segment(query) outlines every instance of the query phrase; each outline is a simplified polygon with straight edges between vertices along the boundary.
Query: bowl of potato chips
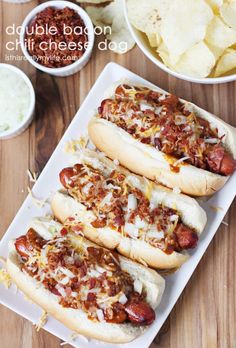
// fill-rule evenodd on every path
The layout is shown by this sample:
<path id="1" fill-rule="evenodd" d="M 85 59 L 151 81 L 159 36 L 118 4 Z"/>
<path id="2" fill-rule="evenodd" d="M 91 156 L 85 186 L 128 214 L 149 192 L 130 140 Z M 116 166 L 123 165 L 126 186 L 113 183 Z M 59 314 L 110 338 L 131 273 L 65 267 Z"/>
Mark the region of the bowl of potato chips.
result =
<path id="1" fill-rule="evenodd" d="M 220 83 L 236 80 L 236 0 L 123 0 L 126 19 L 131 33 L 137 44 L 146 56 L 160 68 L 174 76 L 192 82 L 211 84 Z"/>

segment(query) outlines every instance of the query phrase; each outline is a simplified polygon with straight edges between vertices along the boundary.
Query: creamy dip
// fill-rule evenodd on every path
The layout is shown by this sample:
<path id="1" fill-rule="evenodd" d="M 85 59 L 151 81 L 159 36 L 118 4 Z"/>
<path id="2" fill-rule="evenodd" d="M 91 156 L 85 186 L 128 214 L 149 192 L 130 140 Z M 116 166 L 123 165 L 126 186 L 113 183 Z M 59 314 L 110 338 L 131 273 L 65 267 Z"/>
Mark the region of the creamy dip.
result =
<path id="1" fill-rule="evenodd" d="M 7 131 L 14 129 L 23 121 L 26 116 L 30 106 L 30 90 L 24 79 L 15 72 L 5 67 L 0 67 L 0 135 Z"/>

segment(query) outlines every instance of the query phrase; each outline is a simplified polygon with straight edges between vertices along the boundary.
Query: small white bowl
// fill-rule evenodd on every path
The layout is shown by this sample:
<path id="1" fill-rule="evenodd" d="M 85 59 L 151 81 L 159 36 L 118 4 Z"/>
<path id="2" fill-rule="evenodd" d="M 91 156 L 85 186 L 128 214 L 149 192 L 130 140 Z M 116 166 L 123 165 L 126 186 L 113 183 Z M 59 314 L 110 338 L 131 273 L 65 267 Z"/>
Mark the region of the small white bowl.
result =
<path id="1" fill-rule="evenodd" d="M 32 0 L 3 0 L 3 2 L 11 3 L 20 4 L 29 2 Z"/>
<path id="2" fill-rule="evenodd" d="M 205 77 L 207 78 L 197 78 L 182 74 L 174 71 L 169 68 L 162 62 L 160 58 L 157 57 L 153 51 L 153 50 L 146 39 L 144 33 L 136 29 L 130 22 L 128 18 L 128 14 L 127 9 L 126 0 L 123 0 L 123 4 L 126 21 L 131 34 L 136 43 L 145 55 L 157 66 L 161 69 L 170 74 L 178 78 L 191 82 L 205 84 L 215 84 L 224 83 L 236 80 L 236 74 L 226 76 L 211 78 Z"/>
<path id="3" fill-rule="evenodd" d="M 14 72 L 25 82 L 29 89 L 30 97 L 30 103 L 28 111 L 24 118 L 16 127 L 6 131 L 0 135 L 0 139 L 8 139 L 16 136 L 20 134 L 26 130 L 32 121 L 33 120 L 35 105 L 35 92 L 32 84 L 30 80 L 24 72 L 18 68 L 14 66 L 8 64 L 0 63 L 0 68 L 3 68 L 8 69 Z"/>
<path id="4" fill-rule="evenodd" d="M 46 73 L 56 76 L 62 77 L 71 75 L 81 70 L 88 62 L 91 56 L 93 48 L 95 35 L 93 25 L 91 20 L 87 13 L 78 5 L 68 1 L 48 1 L 36 7 L 27 15 L 22 25 L 21 29 L 20 38 L 20 42 L 21 48 L 25 56 L 30 63 L 36 68 Z M 36 62 L 29 53 L 24 43 L 25 33 L 26 28 L 36 16 L 36 15 L 47 7 L 52 7 L 60 9 L 68 7 L 74 10 L 79 14 L 88 30 L 88 39 L 89 43 L 88 47 L 84 53 L 81 58 L 67 66 L 59 68 L 54 68 L 46 67 Z"/>

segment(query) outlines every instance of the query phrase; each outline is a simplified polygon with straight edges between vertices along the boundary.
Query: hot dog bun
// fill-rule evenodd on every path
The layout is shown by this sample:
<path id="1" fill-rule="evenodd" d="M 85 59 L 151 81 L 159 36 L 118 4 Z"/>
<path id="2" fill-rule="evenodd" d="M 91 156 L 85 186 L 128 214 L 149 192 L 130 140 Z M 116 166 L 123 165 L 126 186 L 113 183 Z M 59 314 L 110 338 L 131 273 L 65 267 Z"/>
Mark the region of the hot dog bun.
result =
<path id="1" fill-rule="evenodd" d="M 53 294 L 38 282 L 27 274 L 21 271 L 21 265 L 19 257 L 15 249 L 12 241 L 9 246 L 9 253 L 7 261 L 7 269 L 12 279 L 17 286 L 25 295 L 51 315 L 61 322 L 70 329 L 80 334 L 93 338 L 107 342 L 118 343 L 123 343 L 131 341 L 144 332 L 145 328 L 132 325 L 131 323 L 117 324 L 93 321 L 88 319 L 86 314 L 80 309 L 65 308 L 60 305 L 57 300 L 57 296 Z M 160 301 L 164 290 L 165 283 L 163 278 L 154 271 L 123 257 L 119 256 L 121 268 L 131 274 L 133 279 L 137 279 L 142 282 L 147 294 L 146 300 L 150 304 L 152 308 L 156 308 Z M 29 225 L 45 239 L 50 239 L 52 236 L 48 229 L 52 221 L 47 219 L 33 220 Z M 95 245 L 85 239 L 82 240 L 74 235 L 68 236 L 72 239 L 74 249 L 79 247 L 82 243 L 86 246 Z M 62 226 L 53 220 L 53 227 L 58 226 L 59 231 Z"/>
<path id="2" fill-rule="evenodd" d="M 74 217 L 82 223 L 84 227 L 83 232 L 86 237 L 96 243 L 111 249 L 115 249 L 120 253 L 125 256 L 158 269 L 179 268 L 188 258 L 188 254 L 175 252 L 167 254 L 160 249 L 153 246 L 141 239 L 133 239 L 125 236 L 115 230 L 108 227 L 100 228 L 95 228 L 89 223 L 95 219 L 92 210 L 88 211 L 85 206 L 73 198 L 62 192 L 57 192 L 53 197 L 51 202 L 52 210 L 56 218 L 64 222 L 70 217 Z M 199 234 L 202 232 L 206 223 L 206 215 L 204 211 L 194 199 L 182 194 L 175 193 L 171 190 L 159 185 L 153 184 L 146 179 L 138 176 L 119 166 L 118 167 L 110 160 L 104 156 L 98 155 L 95 151 L 85 150 L 82 155 L 81 161 L 102 171 L 106 171 L 106 168 L 117 169 L 125 175 L 129 183 L 143 192 L 149 192 L 150 199 L 154 205 L 162 204 L 166 207 L 176 209 L 180 215 L 183 223 L 192 228 Z"/>
<path id="3" fill-rule="evenodd" d="M 123 165 L 132 171 L 171 188 L 177 187 L 184 193 L 194 196 L 199 196 L 210 195 L 219 190 L 224 185 L 229 176 L 224 176 L 207 171 L 186 163 L 180 163 L 179 168 L 179 172 L 175 172 L 171 170 L 170 165 L 176 162 L 177 158 L 165 154 L 152 146 L 142 143 L 124 130 L 113 123 L 104 119 L 94 117 L 90 122 L 88 128 L 90 137 L 97 148 L 113 159 L 117 159 Z M 198 116 L 210 122 L 211 126 L 218 129 L 220 134 L 225 134 L 222 142 L 227 150 L 236 158 L 236 129 L 214 115 L 200 108 L 193 104 L 180 99 L 186 106 L 188 110 L 193 112 Z M 155 91 L 167 94 L 169 93 L 155 87 Z M 110 99 L 114 94 L 115 86 L 112 93 L 110 91 Z M 128 82 L 127 84 L 133 85 Z"/>

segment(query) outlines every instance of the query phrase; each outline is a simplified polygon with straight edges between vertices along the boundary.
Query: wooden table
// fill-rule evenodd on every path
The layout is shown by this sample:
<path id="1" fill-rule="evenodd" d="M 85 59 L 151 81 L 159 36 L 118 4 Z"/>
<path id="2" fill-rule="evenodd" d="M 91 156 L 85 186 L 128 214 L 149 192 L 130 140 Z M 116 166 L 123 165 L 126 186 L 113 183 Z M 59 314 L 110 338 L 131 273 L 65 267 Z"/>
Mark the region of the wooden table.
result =
<path id="1" fill-rule="evenodd" d="M 121 56 L 108 52 L 101 52 L 96 49 L 90 62 L 79 74 L 65 78 L 55 78 L 37 71 L 26 61 L 12 60 L 8 62 L 23 69 L 33 81 L 36 90 L 37 102 L 34 122 L 23 134 L 13 139 L 0 142 L 0 234 L 3 235 L 27 195 L 28 178 L 26 173 L 27 167 L 39 173 L 43 169 L 58 142 L 98 76 L 108 62 L 114 61 L 122 65 L 163 88 L 197 104 L 202 107 L 220 116 L 231 124 L 236 126 L 236 82 L 222 85 L 207 86 L 185 82 L 172 77 L 161 71 L 142 54 L 137 47 L 130 52 Z M 236 255 L 235 251 L 236 241 L 236 206 L 235 201 L 224 220 L 230 225 L 222 225 L 179 300 L 150 348 L 234 348 L 236 341 L 236 305 L 235 301 L 236 289 Z M 42 329 L 38 334 L 32 324 L 2 306 L 0 306 L 0 348 L 32 348 L 43 347 L 50 348 L 59 347 L 60 340 Z M 7 62 L 5 43 L 11 41 L 15 38 L 6 34 L 5 28 L 13 23 L 20 25 L 25 16 L 38 2 L 34 0 L 24 5 L 0 3 L 0 52 L 1 62 Z M 21 55 L 20 49 L 9 52 L 14 56 Z"/>

